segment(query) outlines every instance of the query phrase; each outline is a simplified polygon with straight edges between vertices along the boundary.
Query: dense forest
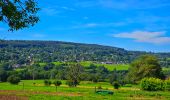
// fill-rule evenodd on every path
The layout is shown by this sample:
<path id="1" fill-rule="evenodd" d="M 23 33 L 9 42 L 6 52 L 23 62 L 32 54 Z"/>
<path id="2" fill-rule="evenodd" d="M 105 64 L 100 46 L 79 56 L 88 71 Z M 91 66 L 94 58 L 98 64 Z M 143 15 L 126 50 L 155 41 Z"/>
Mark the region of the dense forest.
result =
<path id="1" fill-rule="evenodd" d="M 148 52 L 134 51 L 130 51 L 120 48 L 107 46 L 103 46 L 94 44 L 89 44 L 73 43 L 69 42 L 51 41 L 34 41 L 14 40 L 1 40 L 0 43 L 0 61 L 1 63 L 6 62 L 8 62 L 15 67 L 27 65 L 31 65 L 32 63 L 39 62 L 46 62 L 46 63 L 59 61 L 62 62 L 70 62 L 89 61 L 95 61 L 100 63 L 102 62 L 107 63 L 107 62 L 115 64 L 125 64 L 129 63 L 139 56 L 145 54 L 151 54 L 155 55 L 159 58 L 160 64 L 164 67 L 169 66 L 170 62 L 170 53 L 156 53 Z"/>

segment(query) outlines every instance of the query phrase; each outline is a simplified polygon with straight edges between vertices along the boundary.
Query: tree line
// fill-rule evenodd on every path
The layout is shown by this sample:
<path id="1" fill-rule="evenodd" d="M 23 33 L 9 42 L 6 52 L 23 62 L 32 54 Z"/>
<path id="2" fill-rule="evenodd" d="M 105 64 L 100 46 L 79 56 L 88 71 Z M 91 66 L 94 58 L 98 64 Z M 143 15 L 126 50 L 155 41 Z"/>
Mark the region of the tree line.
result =
<path id="1" fill-rule="evenodd" d="M 146 54 L 151 54 L 157 56 L 159 60 L 160 65 L 163 67 L 168 67 L 170 64 L 170 53 L 153 53 L 149 52 L 129 51 L 125 50 L 121 48 L 120 48 L 105 46 L 90 44 L 71 43 L 69 42 L 49 41 L 29 41 L 5 40 L 1 40 L 0 43 L 0 63 L 6 62 L 10 63 L 10 65 L 14 67 L 18 67 L 26 65 L 30 65 L 34 63 L 38 63 L 45 62 L 47 63 L 60 61 L 61 62 L 72 62 L 87 61 L 106 62 L 111 62 L 115 64 L 126 64 L 130 63 L 135 59 L 141 55 Z"/>
<path id="2" fill-rule="evenodd" d="M 102 82 L 108 82 L 112 84 L 115 82 L 117 82 L 122 85 L 128 84 L 129 83 L 134 84 L 138 84 L 140 80 L 146 77 L 153 77 L 161 79 L 165 79 L 169 77 L 170 76 L 164 74 L 160 65 L 157 58 L 155 56 L 149 55 L 143 55 L 138 58 L 131 63 L 129 70 L 117 70 L 115 69 L 111 71 L 106 68 L 103 66 L 97 66 L 93 64 L 92 64 L 88 66 L 83 66 L 78 63 L 79 62 L 69 63 L 65 62 L 60 64 L 48 63 L 44 65 L 42 65 L 39 63 L 34 64 L 29 66 L 25 66 L 21 68 L 17 69 L 11 67 L 9 63 L 4 63 L 0 65 L 0 81 L 4 82 L 8 80 L 12 77 L 12 79 L 14 79 L 13 77 L 17 77 L 17 79 L 19 78 L 23 80 L 31 80 L 42 79 L 47 80 L 51 79 L 64 80 L 68 80 L 68 84 L 71 85 L 75 86 L 79 84 L 81 80 L 82 81 Z"/>

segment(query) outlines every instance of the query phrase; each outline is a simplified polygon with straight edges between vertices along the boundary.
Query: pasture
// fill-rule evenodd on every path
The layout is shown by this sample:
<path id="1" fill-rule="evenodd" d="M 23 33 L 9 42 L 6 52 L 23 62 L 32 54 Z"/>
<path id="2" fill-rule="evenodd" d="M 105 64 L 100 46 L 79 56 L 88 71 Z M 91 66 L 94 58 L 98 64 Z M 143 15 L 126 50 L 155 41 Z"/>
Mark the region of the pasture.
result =
<path id="1" fill-rule="evenodd" d="M 148 100 L 170 100 L 170 93 L 166 91 L 159 91 L 151 92 L 140 90 L 140 87 L 137 85 L 130 85 L 122 87 L 118 90 L 113 89 L 113 86 L 106 82 L 101 82 L 95 83 L 87 81 L 83 81 L 76 87 L 67 87 L 69 86 L 65 85 L 65 81 L 62 81 L 62 85 L 58 87 L 57 88 L 57 92 L 54 85 L 48 86 L 44 86 L 43 80 L 23 80 L 17 85 L 12 85 L 8 83 L 0 83 L 0 100 L 11 100 L 6 98 L 16 98 L 16 100 L 114 100 L 112 99 L 121 100 L 137 99 Z M 114 94 L 112 95 L 108 95 L 96 94 L 95 91 L 95 87 L 98 87 L 101 86 L 103 90 L 109 90 L 114 92 Z"/>

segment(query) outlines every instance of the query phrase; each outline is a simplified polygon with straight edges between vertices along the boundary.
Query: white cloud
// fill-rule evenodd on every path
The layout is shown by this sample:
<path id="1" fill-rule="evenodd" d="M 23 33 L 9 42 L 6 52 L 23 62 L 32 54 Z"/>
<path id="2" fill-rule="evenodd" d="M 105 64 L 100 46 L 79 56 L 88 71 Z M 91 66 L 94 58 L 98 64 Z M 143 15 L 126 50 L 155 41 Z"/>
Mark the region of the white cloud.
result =
<path id="1" fill-rule="evenodd" d="M 158 32 L 154 32 L 140 31 L 133 31 L 135 32 L 131 32 L 127 33 L 129 32 L 121 33 L 113 35 L 113 37 L 121 38 L 125 38 L 134 39 L 135 41 L 142 42 L 151 43 L 155 44 L 159 44 L 170 43 L 170 37 L 168 37 L 164 36 L 166 32 L 164 31 Z"/>
<path id="2" fill-rule="evenodd" d="M 47 8 L 43 8 L 42 11 L 43 13 L 49 16 L 53 16 L 59 13 L 59 11 L 55 8 L 49 7 Z"/>
<path id="3" fill-rule="evenodd" d="M 68 7 L 64 6 L 60 8 L 62 8 L 62 9 L 71 11 L 75 11 L 75 9 L 73 8 Z"/>
<path id="4" fill-rule="evenodd" d="M 89 28 L 102 27 L 100 28 L 105 27 L 118 27 L 127 25 L 127 23 L 121 22 L 115 22 L 111 23 L 89 23 L 76 25 L 72 27 L 73 29 L 78 28 Z"/>

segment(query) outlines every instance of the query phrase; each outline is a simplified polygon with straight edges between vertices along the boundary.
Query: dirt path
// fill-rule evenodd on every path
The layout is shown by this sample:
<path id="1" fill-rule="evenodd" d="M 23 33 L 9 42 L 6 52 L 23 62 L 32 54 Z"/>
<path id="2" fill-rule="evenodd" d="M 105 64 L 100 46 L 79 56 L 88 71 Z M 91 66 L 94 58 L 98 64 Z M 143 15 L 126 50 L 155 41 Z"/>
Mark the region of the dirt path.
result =
<path id="1" fill-rule="evenodd" d="M 11 95 L 0 95 L 0 100 L 28 100 L 28 97 L 24 96 L 17 96 L 13 95 L 15 96 Z"/>
<path id="2" fill-rule="evenodd" d="M 24 91 L 10 90 L 0 90 L 0 100 L 28 100 L 27 94 L 28 95 L 42 94 L 46 95 L 57 96 L 83 96 L 83 94 L 79 93 L 73 93 L 59 92 L 47 92 L 33 91 Z"/>

